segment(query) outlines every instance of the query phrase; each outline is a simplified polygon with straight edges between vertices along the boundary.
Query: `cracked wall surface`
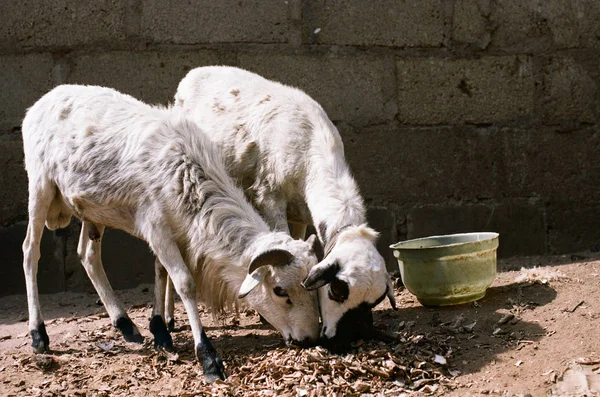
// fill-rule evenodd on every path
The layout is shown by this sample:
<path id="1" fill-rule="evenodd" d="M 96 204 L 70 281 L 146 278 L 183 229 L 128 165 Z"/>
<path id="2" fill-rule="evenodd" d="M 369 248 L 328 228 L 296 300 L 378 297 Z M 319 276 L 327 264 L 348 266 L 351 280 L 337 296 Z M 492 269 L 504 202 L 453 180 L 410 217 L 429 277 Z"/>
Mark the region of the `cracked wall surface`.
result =
<path id="1" fill-rule="evenodd" d="M 435 234 L 489 230 L 501 233 L 500 256 L 575 252 L 600 249 L 600 2 L 593 0 L 401 0 L 393 2 L 308 0 L 224 1 L 141 0 L 57 1 L 7 0 L 0 2 L 0 138 L 0 295 L 24 292 L 21 246 L 27 222 L 27 177 L 24 171 L 20 125 L 26 109 L 55 85 L 69 83 L 108 85 L 151 103 L 166 104 L 172 100 L 178 81 L 193 67 L 217 64 L 239 66 L 302 89 L 320 102 L 343 136 L 346 155 L 368 207 L 369 223 L 382 233 L 378 246 L 393 271 L 397 266 L 387 246 L 395 241 Z M 44 233 L 39 285 L 43 292 L 89 290 L 91 286 L 75 254 L 79 225 L 75 221 L 67 229 Z M 107 232 L 102 254 L 109 278 L 117 289 L 152 281 L 153 259 L 146 244 L 117 231 Z"/>

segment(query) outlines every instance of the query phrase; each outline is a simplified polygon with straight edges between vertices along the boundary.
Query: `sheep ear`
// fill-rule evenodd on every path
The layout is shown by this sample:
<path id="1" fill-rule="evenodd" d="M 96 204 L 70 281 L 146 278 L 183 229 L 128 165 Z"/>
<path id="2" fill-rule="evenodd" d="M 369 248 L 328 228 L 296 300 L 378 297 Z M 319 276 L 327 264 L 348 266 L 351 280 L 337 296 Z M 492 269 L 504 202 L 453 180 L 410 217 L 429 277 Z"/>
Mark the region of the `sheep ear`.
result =
<path id="1" fill-rule="evenodd" d="M 285 250 L 279 249 L 274 249 L 262 253 L 255 257 L 250 264 L 248 270 L 248 274 L 252 273 L 257 269 L 263 266 L 269 265 L 273 266 L 286 265 L 290 264 L 295 259 L 294 255 L 289 252 Z"/>
<path id="2" fill-rule="evenodd" d="M 302 286 L 307 290 L 313 290 L 321 287 L 329 283 L 334 279 L 336 275 L 339 270 L 339 266 L 337 262 L 332 263 L 321 263 L 313 267 L 310 271 L 306 279 L 302 282 Z"/>
<path id="3" fill-rule="evenodd" d="M 311 252 L 315 254 L 319 262 L 323 261 L 324 256 L 324 252 L 323 247 L 315 234 L 312 234 L 306 241 L 311 247 Z"/>
<path id="4" fill-rule="evenodd" d="M 393 310 L 397 310 L 397 307 L 394 295 L 394 290 L 393 283 L 391 279 L 388 274 L 388 277 L 386 293 L 386 294 L 390 302 L 391 306 Z"/>
<path id="5" fill-rule="evenodd" d="M 263 267 L 258 269 L 250 274 L 246 276 L 242 284 L 238 293 L 238 298 L 241 299 L 243 298 L 261 283 L 266 275 L 267 269 Z"/>

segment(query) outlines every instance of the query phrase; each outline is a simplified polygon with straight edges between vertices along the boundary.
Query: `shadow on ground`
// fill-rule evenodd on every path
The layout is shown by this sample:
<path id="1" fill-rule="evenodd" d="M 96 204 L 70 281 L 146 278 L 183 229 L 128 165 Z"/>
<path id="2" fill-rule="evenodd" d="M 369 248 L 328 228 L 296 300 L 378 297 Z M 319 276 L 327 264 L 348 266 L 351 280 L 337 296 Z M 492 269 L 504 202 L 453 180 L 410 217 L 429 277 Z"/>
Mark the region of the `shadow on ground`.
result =
<path id="1" fill-rule="evenodd" d="M 569 254 L 548 256 L 537 256 L 519 257 L 502 259 L 498 260 L 497 267 L 498 272 L 517 271 L 523 268 L 545 267 L 566 265 L 600 260 L 600 252 L 585 251 L 583 252 Z"/>
<path id="2" fill-rule="evenodd" d="M 396 311 L 390 309 L 378 310 L 374 312 L 375 323 L 378 328 L 393 333 L 397 332 L 401 339 L 395 342 L 386 343 L 378 341 L 370 341 L 362 345 L 360 349 L 385 349 L 401 360 L 413 360 L 420 355 L 430 353 L 448 356 L 449 368 L 465 373 L 473 373 L 497 359 L 498 354 L 511 350 L 518 349 L 520 345 L 537 342 L 546 336 L 546 330 L 537 323 L 521 320 L 519 314 L 527 310 L 532 310 L 550 303 L 556 298 L 557 292 L 548 285 L 521 283 L 514 283 L 507 285 L 489 288 L 485 297 L 478 302 L 463 305 L 433 308 L 415 305 L 413 296 L 405 291 L 400 295 L 400 309 Z M 226 331 L 241 330 L 266 330 L 270 327 L 260 324 L 250 324 L 242 327 L 220 326 L 208 326 L 207 331 L 215 347 L 226 361 L 228 357 L 258 357 L 275 348 L 284 347 L 283 340 L 275 330 L 268 335 L 259 335 L 251 332 L 243 335 L 230 334 Z M 188 332 L 173 334 L 175 346 L 182 357 L 193 359 L 193 343 Z M 409 307 L 402 307 L 403 302 L 414 303 Z M 356 353 L 358 348 L 349 352 Z"/>
<path id="3" fill-rule="evenodd" d="M 540 340 L 546 336 L 546 331 L 538 323 L 522 321 L 519 314 L 526 310 L 534 310 L 553 301 L 558 293 L 550 286 L 538 284 L 515 283 L 508 285 L 489 288 L 485 297 L 475 303 L 453 306 L 432 308 L 419 305 L 399 309 L 398 311 L 384 310 L 375 312 L 375 322 L 378 327 L 391 331 L 397 331 L 406 338 L 423 335 L 422 341 L 432 340 L 446 349 L 450 367 L 459 370 L 462 374 L 476 372 L 486 365 L 494 361 L 499 354 L 506 351 L 519 348 L 519 344 L 529 344 Z M 407 298 L 409 302 L 414 302 L 412 296 L 405 291 L 400 298 Z M 393 351 L 393 343 L 387 346 Z"/>

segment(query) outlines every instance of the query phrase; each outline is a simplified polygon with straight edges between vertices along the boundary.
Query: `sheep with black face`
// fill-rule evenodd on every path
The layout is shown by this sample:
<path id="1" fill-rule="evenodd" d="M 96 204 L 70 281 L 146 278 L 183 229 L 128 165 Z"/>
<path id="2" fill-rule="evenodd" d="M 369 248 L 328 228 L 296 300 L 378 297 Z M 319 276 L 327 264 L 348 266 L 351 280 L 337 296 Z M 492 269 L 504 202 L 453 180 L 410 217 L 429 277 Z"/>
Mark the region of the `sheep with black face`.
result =
<path id="1" fill-rule="evenodd" d="M 369 336 L 372 325 L 371 309 L 387 295 L 395 307 L 392 284 L 383 259 L 374 246 L 378 234 L 366 225 L 366 211 L 356 183 L 345 160 L 342 140 L 336 128 L 318 103 L 301 91 L 264 78 L 248 71 L 231 67 L 200 67 L 189 72 L 179 85 L 175 98 L 176 105 L 201 126 L 221 149 L 230 174 L 242 185 L 247 196 L 272 228 L 288 232 L 288 221 L 292 224 L 291 235 L 303 238 L 308 224 L 314 224 L 326 252 L 320 263 L 311 270 L 303 285 L 308 289 L 318 289 L 323 326 L 322 335 L 331 346 L 344 347 L 352 340 Z"/>

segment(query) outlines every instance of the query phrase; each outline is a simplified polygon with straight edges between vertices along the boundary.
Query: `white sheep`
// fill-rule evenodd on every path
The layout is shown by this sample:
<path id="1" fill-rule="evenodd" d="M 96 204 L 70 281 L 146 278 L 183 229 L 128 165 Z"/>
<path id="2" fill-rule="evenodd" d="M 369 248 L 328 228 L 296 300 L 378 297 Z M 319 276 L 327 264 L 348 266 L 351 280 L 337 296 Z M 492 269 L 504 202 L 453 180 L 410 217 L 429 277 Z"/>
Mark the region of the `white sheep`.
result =
<path id="1" fill-rule="evenodd" d="M 191 325 L 197 358 L 201 360 L 206 378 L 211 381 L 225 376 L 223 365 L 202 328 L 196 305 L 196 291 L 201 300 L 214 309 L 234 305 L 238 296 L 262 315 L 282 333 L 287 340 L 316 341 L 319 335 L 318 294 L 306 291 L 300 284 L 317 260 L 310 242 L 294 240 L 284 232 L 272 232 L 227 173 L 219 152 L 194 123 L 186 120 L 180 110 L 151 107 L 131 97 L 104 87 L 65 85 L 53 89 L 29 109 L 22 125 L 26 169 L 29 180 L 29 223 L 23 247 L 29 314 L 29 327 L 34 349 L 39 352 L 48 350 L 49 342 L 39 306 L 37 284 L 37 265 L 40 254 L 39 245 L 45 223 L 51 230 L 67 226 L 73 214 L 83 221 L 78 250 L 84 266 L 107 310 L 114 326 L 119 328 L 127 340 L 141 342 L 142 337 L 115 296 L 103 269 L 100 254 L 101 239 L 105 226 L 121 229 L 148 242 L 157 258 L 157 274 L 166 269 L 183 301 Z M 156 286 L 157 302 L 150 325 L 156 344 L 171 347 L 172 343 L 163 320 L 165 283 Z"/>
<path id="2" fill-rule="evenodd" d="M 230 174 L 242 184 L 247 196 L 271 226 L 277 230 L 288 231 L 288 222 L 292 223 L 292 236 L 304 237 L 307 223 L 315 225 L 321 242 L 325 248 L 325 259 L 312 269 L 304 284 L 308 290 L 330 285 L 319 290 L 320 307 L 323 321 L 322 335 L 334 345 L 347 346 L 349 341 L 369 334 L 372 324 L 371 309 L 387 295 L 395 309 L 392 284 L 383 259 L 374 246 L 378 234 L 366 225 L 365 206 L 345 160 L 342 140 L 336 128 L 320 105 L 301 90 L 289 87 L 244 70 L 232 67 L 215 66 L 192 69 L 179 84 L 175 98 L 176 106 L 183 108 L 187 116 L 198 123 L 214 142 L 220 146 Z"/>

